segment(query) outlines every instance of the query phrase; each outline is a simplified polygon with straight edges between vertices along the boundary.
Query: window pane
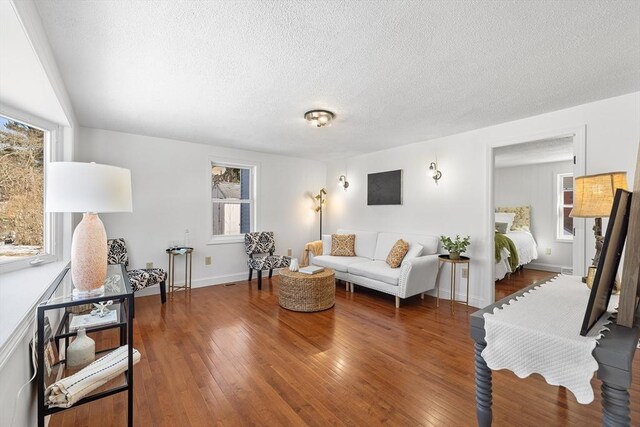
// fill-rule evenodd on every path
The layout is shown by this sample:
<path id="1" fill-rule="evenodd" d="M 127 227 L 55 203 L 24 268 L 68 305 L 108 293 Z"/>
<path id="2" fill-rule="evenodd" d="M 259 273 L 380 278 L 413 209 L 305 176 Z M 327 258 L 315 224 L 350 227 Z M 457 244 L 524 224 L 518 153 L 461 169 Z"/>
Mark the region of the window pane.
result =
<path id="1" fill-rule="evenodd" d="M 573 205 L 573 191 L 564 191 L 563 197 L 564 199 L 563 201 L 565 205 Z"/>
<path id="2" fill-rule="evenodd" d="M 573 218 L 569 216 L 570 212 L 571 212 L 572 208 L 568 207 L 564 207 L 566 208 L 563 208 L 563 235 L 566 236 L 572 236 L 573 234 Z"/>
<path id="3" fill-rule="evenodd" d="M 566 176 L 564 177 L 563 178 L 563 189 L 566 190 L 573 190 L 573 177 L 571 176 Z"/>
<path id="4" fill-rule="evenodd" d="M 42 252 L 44 245 L 44 211 L 43 200 L 44 178 L 44 132 L 20 122 L 0 117 L 0 263 L 13 261 L 20 258 L 32 256 Z"/>
<path id="5" fill-rule="evenodd" d="M 245 168 L 239 168 L 227 167 L 220 165 L 216 165 L 212 163 L 211 174 L 212 172 L 212 199 L 233 199 L 238 200 L 242 199 L 247 200 L 250 198 L 250 170 Z"/>
<path id="6" fill-rule="evenodd" d="M 250 215 L 251 207 L 249 203 L 235 203 L 213 202 L 213 235 L 238 235 L 250 232 Z"/>

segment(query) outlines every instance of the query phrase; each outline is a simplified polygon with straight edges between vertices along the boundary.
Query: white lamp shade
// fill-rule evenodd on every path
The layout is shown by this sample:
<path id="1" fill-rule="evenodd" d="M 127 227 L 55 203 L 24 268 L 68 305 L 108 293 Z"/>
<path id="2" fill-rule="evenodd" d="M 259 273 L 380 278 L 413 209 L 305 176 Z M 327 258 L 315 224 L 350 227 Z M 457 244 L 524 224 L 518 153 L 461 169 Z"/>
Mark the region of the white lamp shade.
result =
<path id="1" fill-rule="evenodd" d="M 93 163 L 69 162 L 53 162 L 47 165 L 46 174 L 46 193 L 45 204 L 47 212 L 132 212 L 132 207 L 131 175 L 130 170 L 113 166 Z"/>

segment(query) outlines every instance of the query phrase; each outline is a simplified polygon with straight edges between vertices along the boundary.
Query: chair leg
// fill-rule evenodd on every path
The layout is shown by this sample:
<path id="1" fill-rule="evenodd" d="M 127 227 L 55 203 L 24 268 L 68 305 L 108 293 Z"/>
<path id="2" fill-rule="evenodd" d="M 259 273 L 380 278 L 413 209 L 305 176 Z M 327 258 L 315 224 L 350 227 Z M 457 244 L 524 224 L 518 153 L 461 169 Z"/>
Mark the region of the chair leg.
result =
<path id="1" fill-rule="evenodd" d="M 258 270 L 257 272 L 258 284 L 258 290 L 261 290 L 262 288 L 262 270 Z"/>
<path id="2" fill-rule="evenodd" d="M 160 281 L 160 292 L 161 302 L 162 304 L 166 303 L 166 283 L 164 279 L 161 283 Z"/>
<path id="3" fill-rule="evenodd" d="M 249 276 L 248 280 L 251 281 L 252 279 L 252 275 L 253 269 L 250 268 L 249 271 Z"/>
<path id="4" fill-rule="evenodd" d="M 273 269 L 270 269 L 269 272 L 269 276 L 268 276 L 270 280 L 272 277 Z"/>

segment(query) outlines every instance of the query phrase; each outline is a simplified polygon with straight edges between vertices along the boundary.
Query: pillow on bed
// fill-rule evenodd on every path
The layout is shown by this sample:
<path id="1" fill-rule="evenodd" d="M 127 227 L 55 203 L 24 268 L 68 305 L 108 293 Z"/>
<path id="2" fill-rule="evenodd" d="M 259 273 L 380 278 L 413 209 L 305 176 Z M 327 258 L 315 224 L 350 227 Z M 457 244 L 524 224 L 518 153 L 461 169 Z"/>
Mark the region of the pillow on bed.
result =
<path id="1" fill-rule="evenodd" d="M 531 206 L 521 206 L 519 207 L 502 207 L 496 208 L 496 212 L 503 213 L 514 213 L 515 217 L 513 223 L 510 228 L 510 230 L 517 231 L 530 231 L 531 221 Z"/>
<path id="2" fill-rule="evenodd" d="M 497 212 L 495 214 L 495 223 L 507 223 L 507 230 L 511 230 L 515 217 L 515 213 Z"/>
<path id="3" fill-rule="evenodd" d="M 508 225 L 510 225 L 506 222 L 496 222 L 495 225 L 495 230 L 498 232 L 502 234 L 506 234 L 508 231 Z"/>

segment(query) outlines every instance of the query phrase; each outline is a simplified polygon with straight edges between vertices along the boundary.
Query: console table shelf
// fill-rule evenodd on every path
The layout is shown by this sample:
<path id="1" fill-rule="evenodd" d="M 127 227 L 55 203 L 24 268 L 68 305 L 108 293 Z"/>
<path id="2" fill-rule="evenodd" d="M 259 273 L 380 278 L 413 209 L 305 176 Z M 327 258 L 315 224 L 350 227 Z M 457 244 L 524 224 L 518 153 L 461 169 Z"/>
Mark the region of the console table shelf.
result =
<path id="1" fill-rule="evenodd" d="M 113 301 L 110 309 L 117 311 L 117 322 L 86 328 L 86 333 L 94 333 L 111 329 L 119 329 L 119 346 L 128 345 L 128 368 L 124 373 L 113 378 L 86 396 L 78 400 L 72 407 L 76 407 L 114 394 L 126 391 L 128 395 L 128 425 L 133 426 L 133 328 L 134 296 L 124 265 L 108 265 L 107 276 L 114 279 L 105 285 L 105 290 L 102 295 L 83 298 L 73 297 L 72 292 L 74 287 L 68 265 L 53 282 L 37 307 L 37 338 L 36 342 L 37 366 L 38 427 L 45 427 L 45 417 L 70 408 L 49 407 L 45 401 L 45 390 L 56 381 L 77 372 L 80 368 L 67 368 L 65 358 L 70 339 L 78 334 L 76 330 L 70 330 L 71 319 L 76 315 L 68 310 L 80 306 L 90 306 L 94 303 Z M 45 346 L 54 344 L 57 351 L 57 360 L 50 365 L 51 373 L 46 372 L 45 357 Z M 102 357 L 119 347 L 96 350 L 96 359 Z"/>

